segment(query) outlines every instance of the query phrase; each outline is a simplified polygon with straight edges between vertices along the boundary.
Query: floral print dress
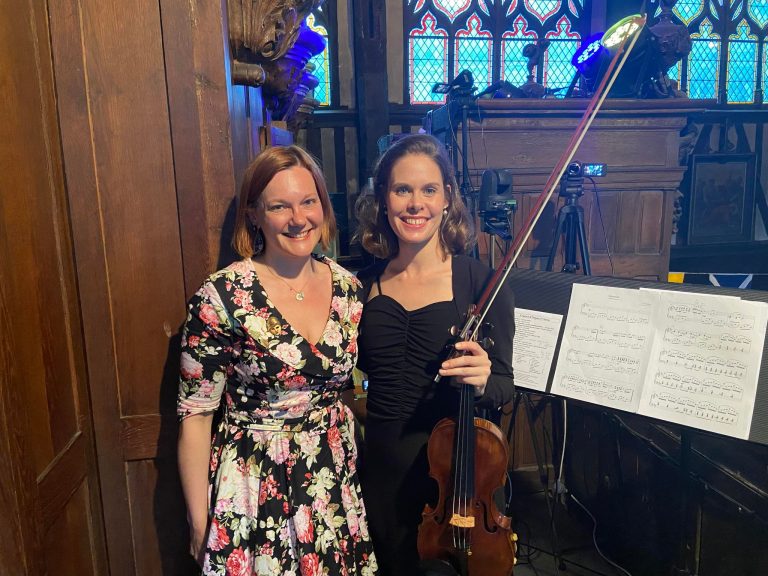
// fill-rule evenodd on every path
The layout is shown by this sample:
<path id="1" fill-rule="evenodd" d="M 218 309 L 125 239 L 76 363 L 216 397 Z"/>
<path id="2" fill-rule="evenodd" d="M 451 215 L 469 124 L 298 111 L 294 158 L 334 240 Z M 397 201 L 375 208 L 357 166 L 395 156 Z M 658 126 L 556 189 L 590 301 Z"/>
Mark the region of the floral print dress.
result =
<path id="1" fill-rule="evenodd" d="M 223 403 L 212 443 L 209 481 L 210 525 L 202 574 L 228 576 L 273 575 L 309 576 L 320 575 L 374 575 L 378 570 L 368 531 L 356 466 L 355 422 L 349 409 L 340 402 L 340 393 L 351 386 L 351 373 L 357 357 L 357 332 L 362 310 L 359 283 L 351 274 L 327 258 L 314 257 L 331 268 L 334 289 L 329 318 L 320 341 L 313 345 L 292 329 L 270 301 L 249 259 L 241 261 L 211 275 L 190 301 L 182 341 L 180 389 L 178 403 L 179 418 L 214 411 Z"/>

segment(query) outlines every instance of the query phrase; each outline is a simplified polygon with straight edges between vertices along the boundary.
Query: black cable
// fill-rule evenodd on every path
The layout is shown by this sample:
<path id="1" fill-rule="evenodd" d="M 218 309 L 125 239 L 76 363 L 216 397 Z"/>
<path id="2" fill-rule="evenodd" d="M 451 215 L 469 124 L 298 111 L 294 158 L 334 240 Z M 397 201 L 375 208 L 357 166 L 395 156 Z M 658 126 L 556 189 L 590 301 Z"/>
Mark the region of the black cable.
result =
<path id="1" fill-rule="evenodd" d="M 610 248 L 608 241 L 606 229 L 602 213 L 599 195 L 595 180 L 589 176 L 585 176 L 592 184 L 599 218 L 601 223 L 605 245 L 611 269 L 611 275 L 615 276 L 615 271 Z"/>
<path id="2" fill-rule="evenodd" d="M 589 516 L 593 523 L 592 537 L 595 549 L 601 558 L 612 566 L 628 576 L 632 576 L 629 572 L 606 556 L 601 550 L 597 542 L 596 536 L 597 528 L 597 520 L 589 510 L 572 494 L 570 494 L 571 499 Z"/>

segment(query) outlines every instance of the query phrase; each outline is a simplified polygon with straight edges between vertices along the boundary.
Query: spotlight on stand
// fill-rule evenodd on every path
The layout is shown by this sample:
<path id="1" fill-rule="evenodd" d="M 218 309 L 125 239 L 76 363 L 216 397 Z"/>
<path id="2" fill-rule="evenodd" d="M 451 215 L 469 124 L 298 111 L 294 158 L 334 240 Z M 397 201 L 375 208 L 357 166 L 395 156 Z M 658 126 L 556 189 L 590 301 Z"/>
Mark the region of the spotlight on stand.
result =
<path id="1" fill-rule="evenodd" d="M 633 15 L 622 19 L 606 31 L 602 39 L 602 44 L 613 57 L 624 39 L 637 35 L 634 46 L 625 63 L 615 80 L 608 97 L 617 98 L 642 98 L 648 96 L 648 88 L 655 80 L 657 66 L 653 65 L 658 56 L 654 47 L 651 31 L 645 26 L 642 15 Z"/>
<path id="2" fill-rule="evenodd" d="M 602 39 L 604 34 L 601 32 L 584 39 L 572 58 L 571 63 L 576 69 L 578 74 L 581 78 L 581 86 L 583 95 L 590 96 L 594 91 L 601 73 L 610 58 L 608 50 L 602 44 Z"/>

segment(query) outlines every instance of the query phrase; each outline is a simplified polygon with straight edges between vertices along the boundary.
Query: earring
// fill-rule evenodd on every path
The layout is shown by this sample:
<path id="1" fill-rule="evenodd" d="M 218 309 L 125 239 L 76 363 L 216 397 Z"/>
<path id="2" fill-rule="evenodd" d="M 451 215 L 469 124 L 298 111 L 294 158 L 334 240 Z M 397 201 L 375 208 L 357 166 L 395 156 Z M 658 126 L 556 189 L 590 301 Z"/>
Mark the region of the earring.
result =
<path id="1" fill-rule="evenodd" d="M 248 225 L 250 236 L 251 234 L 253 248 L 254 252 L 254 256 L 259 254 L 263 251 L 264 247 L 264 237 L 262 232 L 258 226 L 253 222 L 249 220 Z"/>
<path id="2" fill-rule="evenodd" d="M 446 216 L 448 215 L 448 209 L 446 206 L 443 210 L 443 215 Z"/>

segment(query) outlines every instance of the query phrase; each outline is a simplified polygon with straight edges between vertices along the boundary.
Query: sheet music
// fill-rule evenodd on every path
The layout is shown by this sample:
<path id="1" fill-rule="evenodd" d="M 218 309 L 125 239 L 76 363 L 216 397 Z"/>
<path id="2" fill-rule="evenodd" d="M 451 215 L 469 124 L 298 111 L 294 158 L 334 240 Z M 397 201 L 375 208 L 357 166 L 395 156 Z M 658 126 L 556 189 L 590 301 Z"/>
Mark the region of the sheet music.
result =
<path id="1" fill-rule="evenodd" d="M 768 305 L 736 298 L 680 292 L 661 291 L 653 324 L 655 328 L 643 392 L 638 413 L 713 432 L 748 439 L 768 316 Z"/>
<path id="2" fill-rule="evenodd" d="M 567 319 L 551 392 L 560 395 L 626 411 L 637 411 L 645 368 L 651 347 L 653 310 L 658 297 L 650 292 L 593 285 L 573 284 Z"/>
<path id="3" fill-rule="evenodd" d="M 513 350 L 513 363 L 515 385 L 539 391 L 545 391 L 556 347 L 563 316 L 539 311 L 515 308 L 515 330 Z"/>

